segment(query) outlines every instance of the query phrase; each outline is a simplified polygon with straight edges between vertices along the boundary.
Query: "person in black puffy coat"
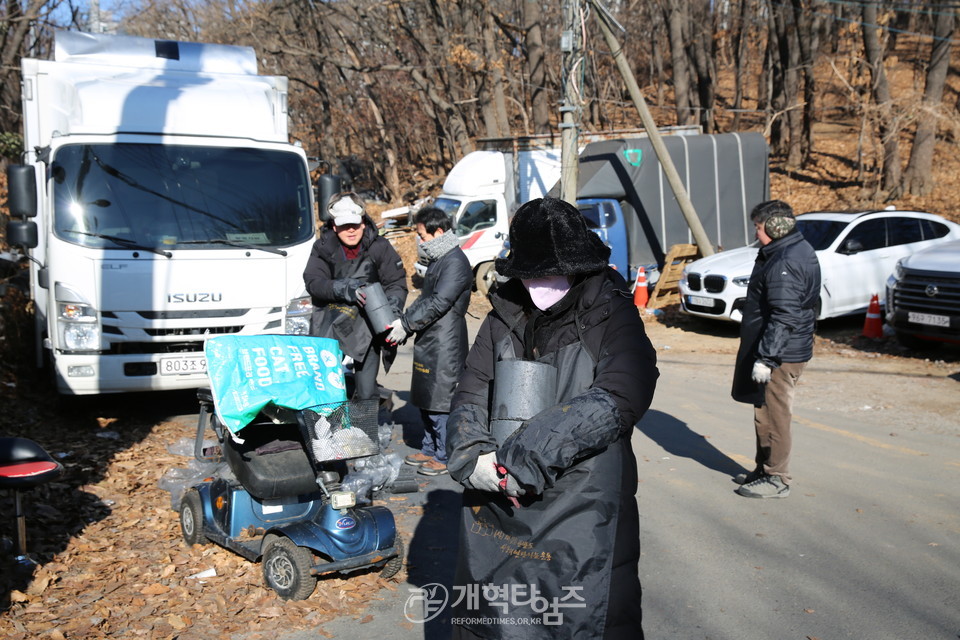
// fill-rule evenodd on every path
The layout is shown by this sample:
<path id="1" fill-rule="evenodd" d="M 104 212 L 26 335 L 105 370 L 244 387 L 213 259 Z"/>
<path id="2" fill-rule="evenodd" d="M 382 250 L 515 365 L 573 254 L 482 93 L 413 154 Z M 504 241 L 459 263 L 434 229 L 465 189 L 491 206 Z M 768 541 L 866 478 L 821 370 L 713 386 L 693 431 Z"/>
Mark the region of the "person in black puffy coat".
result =
<path id="1" fill-rule="evenodd" d="M 407 294 L 406 275 L 401 259 L 389 241 L 381 237 L 373 220 L 365 213 L 363 200 L 351 192 L 332 197 L 327 205 L 330 218 L 312 247 L 303 276 L 306 288 L 315 307 L 311 322 L 311 335 L 338 339 L 343 352 L 354 360 L 354 400 L 368 400 L 378 397 L 377 377 L 381 354 L 387 371 L 396 355 L 396 349 L 385 344 L 384 338 L 390 327 L 371 327 L 362 309 L 365 302 L 364 285 L 379 281 L 396 317 L 403 308 Z"/>
<path id="2" fill-rule="evenodd" d="M 421 451 L 405 458 L 406 463 L 419 467 L 418 473 L 431 476 L 447 473 L 446 426 L 452 397 L 467 354 L 468 342 L 465 315 L 469 304 L 473 278 L 469 261 L 459 245 L 459 239 L 453 231 L 450 217 L 438 207 L 425 207 L 414 216 L 415 227 L 421 241 L 417 252 L 429 261 L 421 294 L 392 325 L 387 340 L 389 344 L 398 344 L 415 332 L 410 403 L 420 409 L 425 428 Z"/>
<path id="3" fill-rule="evenodd" d="M 755 408 L 756 466 L 754 471 L 736 476 L 735 482 L 742 485 L 737 491 L 741 496 L 757 498 L 785 498 L 790 494 L 790 467 L 792 403 L 797 383 L 804 368 L 812 357 L 817 304 L 820 295 L 821 281 L 819 261 L 813 248 L 796 228 L 796 221 L 790 206 L 785 202 L 774 200 L 758 204 L 750 214 L 761 246 L 749 282 L 741 326 L 739 347 L 733 381 L 732 396 L 736 401 L 753 404 Z"/>
<path id="4" fill-rule="evenodd" d="M 610 250 L 587 226 L 577 208 L 556 198 L 530 200 L 519 209 L 510 225 L 511 255 L 496 262 L 497 272 L 511 279 L 490 294 L 492 309 L 481 325 L 460 378 L 448 424 L 448 466 L 451 476 L 464 486 L 458 557 L 454 586 L 458 596 L 453 615 L 453 638 L 642 638 L 641 589 L 638 572 L 640 550 L 636 460 L 630 443 L 633 429 L 652 402 L 658 376 L 656 356 L 625 280 L 608 265 Z M 499 431 L 490 419 L 500 413 L 499 398 L 521 395 L 524 389 L 541 390 L 521 398 L 545 406 L 510 433 Z M 510 387 L 498 390 L 498 370 L 535 365 L 534 370 L 549 372 L 538 380 L 504 376 Z"/>

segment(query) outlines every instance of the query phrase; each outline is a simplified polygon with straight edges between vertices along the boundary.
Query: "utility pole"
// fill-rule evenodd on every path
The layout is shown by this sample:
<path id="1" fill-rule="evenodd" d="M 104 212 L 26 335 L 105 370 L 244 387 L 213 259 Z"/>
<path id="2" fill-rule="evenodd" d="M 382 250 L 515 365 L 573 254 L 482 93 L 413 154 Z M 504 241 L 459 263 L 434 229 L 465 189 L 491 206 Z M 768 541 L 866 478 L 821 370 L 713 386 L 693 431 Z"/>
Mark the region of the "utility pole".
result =
<path id="1" fill-rule="evenodd" d="M 655 122 L 647 106 L 633 72 L 623 53 L 622 49 L 607 21 L 614 23 L 622 32 L 623 28 L 597 0 L 587 0 L 593 6 L 597 20 L 623 80 L 639 113 L 643 125 L 650 139 L 655 152 L 670 186 L 676 197 L 681 211 L 692 233 L 694 240 L 703 256 L 711 255 L 715 253 L 677 171 L 662 140 Z"/>
<path id="2" fill-rule="evenodd" d="M 561 78 L 564 94 L 560 107 L 561 117 L 561 174 L 560 183 L 561 199 L 576 206 L 579 170 L 579 158 L 578 131 L 580 122 L 581 110 L 576 84 L 576 73 L 582 70 L 582 43 L 579 29 L 578 29 L 581 0 L 563 0 L 562 9 L 563 30 L 561 36 Z"/>

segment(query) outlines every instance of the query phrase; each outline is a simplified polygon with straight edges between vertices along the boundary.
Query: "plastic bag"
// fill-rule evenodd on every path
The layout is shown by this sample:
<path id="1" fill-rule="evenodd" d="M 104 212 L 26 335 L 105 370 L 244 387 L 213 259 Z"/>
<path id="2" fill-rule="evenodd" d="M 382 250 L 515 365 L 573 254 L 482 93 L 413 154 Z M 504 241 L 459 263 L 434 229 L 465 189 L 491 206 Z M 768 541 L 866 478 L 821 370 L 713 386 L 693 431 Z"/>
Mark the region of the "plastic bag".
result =
<path id="1" fill-rule="evenodd" d="M 252 336 L 226 335 L 206 339 L 204 349 L 208 365 L 208 374 L 218 418 L 234 434 L 254 420 L 262 408 L 272 403 L 279 406 L 297 410 L 319 405 L 346 401 L 346 389 L 342 365 L 343 356 L 338 342 L 334 339 L 304 336 L 278 335 L 256 335 Z"/>
<path id="2" fill-rule="evenodd" d="M 344 428 L 334 429 L 326 417 L 320 415 L 316 423 L 313 432 L 314 436 L 311 440 L 311 447 L 315 458 L 318 462 L 332 460 L 354 458 L 366 455 L 377 450 L 372 440 L 360 428 Z"/>
<path id="3" fill-rule="evenodd" d="M 174 511 L 179 511 L 184 493 L 190 488 L 201 482 L 205 477 L 218 476 L 228 481 L 234 481 L 234 476 L 225 463 L 203 462 L 191 458 L 186 468 L 171 468 L 167 470 L 158 482 L 158 487 L 171 493 L 171 506 Z"/>

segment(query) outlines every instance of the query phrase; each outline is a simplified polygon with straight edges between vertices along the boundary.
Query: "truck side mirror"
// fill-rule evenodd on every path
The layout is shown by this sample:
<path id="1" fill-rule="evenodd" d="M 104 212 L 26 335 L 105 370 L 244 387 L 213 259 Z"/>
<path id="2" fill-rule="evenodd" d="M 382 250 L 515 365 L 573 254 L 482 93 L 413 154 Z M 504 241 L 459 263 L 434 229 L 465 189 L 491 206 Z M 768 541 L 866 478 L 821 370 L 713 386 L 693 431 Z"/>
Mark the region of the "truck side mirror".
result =
<path id="1" fill-rule="evenodd" d="M 11 220 L 7 222 L 6 231 L 6 240 L 9 245 L 23 247 L 27 249 L 32 249 L 38 247 L 38 227 L 36 223 L 32 221 Z"/>
<path id="2" fill-rule="evenodd" d="M 8 204 L 11 217 L 32 218 L 36 216 L 38 211 L 36 174 L 33 166 L 27 165 L 9 165 L 7 169 L 8 191 Z"/>
<path id="3" fill-rule="evenodd" d="M 331 198 L 341 191 L 342 180 L 339 175 L 331 174 L 322 174 L 318 180 L 318 207 L 320 220 L 325 223 L 330 217 L 327 211 L 327 206 Z"/>

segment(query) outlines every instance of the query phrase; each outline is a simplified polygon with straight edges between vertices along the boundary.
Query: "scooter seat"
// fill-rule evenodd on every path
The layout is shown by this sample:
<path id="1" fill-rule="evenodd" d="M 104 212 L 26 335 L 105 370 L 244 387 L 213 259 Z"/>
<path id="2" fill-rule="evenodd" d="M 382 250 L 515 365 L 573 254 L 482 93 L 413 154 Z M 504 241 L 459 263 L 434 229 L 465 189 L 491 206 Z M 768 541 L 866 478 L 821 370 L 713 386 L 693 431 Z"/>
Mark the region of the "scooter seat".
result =
<path id="1" fill-rule="evenodd" d="M 54 460 L 41 446 L 29 439 L 17 437 L 1 437 L 0 442 L 0 489 L 29 489 L 46 483 L 59 477 L 63 470 L 62 465 Z"/>
<path id="2" fill-rule="evenodd" d="M 247 426 L 238 434 L 245 442 L 240 443 L 227 435 L 222 446 L 225 459 L 239 482 L 255 498 L 262 500 L 292 497 L 313 493 L 319 490 L 315 474 L 302 443 L 298 426 L 294 424 L 278 424 L 271 422 L 256 422 Z"/>

